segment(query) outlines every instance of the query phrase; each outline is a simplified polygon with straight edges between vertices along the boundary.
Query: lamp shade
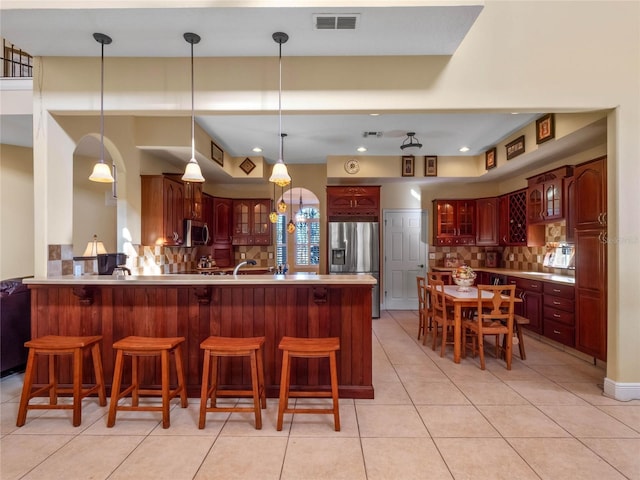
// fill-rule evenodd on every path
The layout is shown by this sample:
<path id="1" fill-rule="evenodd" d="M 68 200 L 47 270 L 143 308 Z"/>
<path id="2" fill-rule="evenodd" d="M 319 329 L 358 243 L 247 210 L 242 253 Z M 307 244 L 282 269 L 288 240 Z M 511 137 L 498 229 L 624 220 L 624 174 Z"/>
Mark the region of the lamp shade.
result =
<path id="1" fill-rule="evenodd" d="M 95 257 L 99 254 L 106 254 L 107 252 L 102 242 L 97 240 L 97 236 L 94 234 L 93 240 L 89 241 L 85 250 L 82 256 L 85 257 Z"/>
<path id="2" fill-rule="evenodd" d="M 114 183 L 114 178 L 108 165 L 101 162 L 96 163 L 90 176 L 89 180 L 96 182 L 105 183 Z"/>
<path id="3" fill-rule="evenodd" d="M 277 185 L 282 187 L 287 185 L 291 182 L 291 178 L 288 173 L 287 168 L 283 161 L 279 160 L 273 167 L 271 177 L 270 175 L 269 181 L 274 183 Z"/>
<path id="4" fill-rule="evenodd" d="M 182 180 L 188 182 L 204 182 L 205 180 L 201 172 L 200 166 L 195 160 L 191 160 L 186 166 L 184 175 L 182 176 Z"/>

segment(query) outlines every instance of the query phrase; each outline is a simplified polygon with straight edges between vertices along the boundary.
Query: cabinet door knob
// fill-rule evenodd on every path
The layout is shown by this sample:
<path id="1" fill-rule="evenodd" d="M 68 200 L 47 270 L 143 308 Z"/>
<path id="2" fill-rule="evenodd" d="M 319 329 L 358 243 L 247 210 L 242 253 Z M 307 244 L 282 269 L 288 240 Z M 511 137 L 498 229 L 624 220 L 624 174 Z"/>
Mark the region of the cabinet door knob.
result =
<path id="1" fill-rule="evenodd" d="M 553 332 L 555 334 L 561 335 L 560 334 L 562 333 L 559 331 L 554 329 Z"/>

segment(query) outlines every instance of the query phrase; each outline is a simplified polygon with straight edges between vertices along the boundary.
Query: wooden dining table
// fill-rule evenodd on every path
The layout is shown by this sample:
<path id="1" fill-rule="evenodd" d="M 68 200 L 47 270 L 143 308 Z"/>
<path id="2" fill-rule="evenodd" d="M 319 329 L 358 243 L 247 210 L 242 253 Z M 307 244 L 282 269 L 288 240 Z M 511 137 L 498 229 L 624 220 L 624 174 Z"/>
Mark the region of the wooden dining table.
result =
<path id="1" fill-rule="evenodd" d="M 461 355 L 462 315 L 463 308 L 472 308 L 477 307 L 478 299 L 478 290 L 475 286 L 467 287 L 468 291 L 459 291 L 460 287 L 456 285 L 444 285 L 445 298 L 446 302 L 452 304 L 454 308 L 454 363 L 460 363 Z M 487 300 L 488 305 L 493 296 L 491 292 L 483 291 L 482 298 Z M 515 297 L 515 303 L 522 302 L 521 298 Z M 508 297 L 504 296 L 505 303 L 508 303 Z M 431 287 L 427 286 L 428 290 Z"/>

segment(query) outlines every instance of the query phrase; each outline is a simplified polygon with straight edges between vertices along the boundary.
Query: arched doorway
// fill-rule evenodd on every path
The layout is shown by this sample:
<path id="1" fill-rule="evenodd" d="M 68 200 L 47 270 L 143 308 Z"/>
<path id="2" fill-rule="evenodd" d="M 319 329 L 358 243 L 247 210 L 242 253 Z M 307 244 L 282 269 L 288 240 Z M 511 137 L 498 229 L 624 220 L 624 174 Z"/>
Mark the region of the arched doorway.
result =
<path id="1" fill-rule="evenodd" d="M 313 273 L 319 273 L 320 263 L 320 222 L 319 199 L 312 191 L 297 186 L 285 192 L 276 203 L 283 201 L 288 205 L 285 214 L 279 214 L 276 226 L 276 265 L 288 265 L 289 272 L 294 273 L 306 272 Z"/>

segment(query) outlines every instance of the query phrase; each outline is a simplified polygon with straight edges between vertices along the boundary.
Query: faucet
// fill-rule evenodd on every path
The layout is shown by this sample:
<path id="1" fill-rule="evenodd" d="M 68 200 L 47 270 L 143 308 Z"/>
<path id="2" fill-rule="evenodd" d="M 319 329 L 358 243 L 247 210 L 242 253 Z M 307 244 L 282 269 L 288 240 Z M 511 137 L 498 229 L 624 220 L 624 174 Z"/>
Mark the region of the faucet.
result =
<path id="1" fill-rule="evenodd" d="M 238 274 L 239 269 L 243 266 L 248 264 L 249 265 L 256 265 L 257 263 L 255 260 L 251 259 L 241 262 L 234 268 L 233 273 L 234 276 Z"/>

